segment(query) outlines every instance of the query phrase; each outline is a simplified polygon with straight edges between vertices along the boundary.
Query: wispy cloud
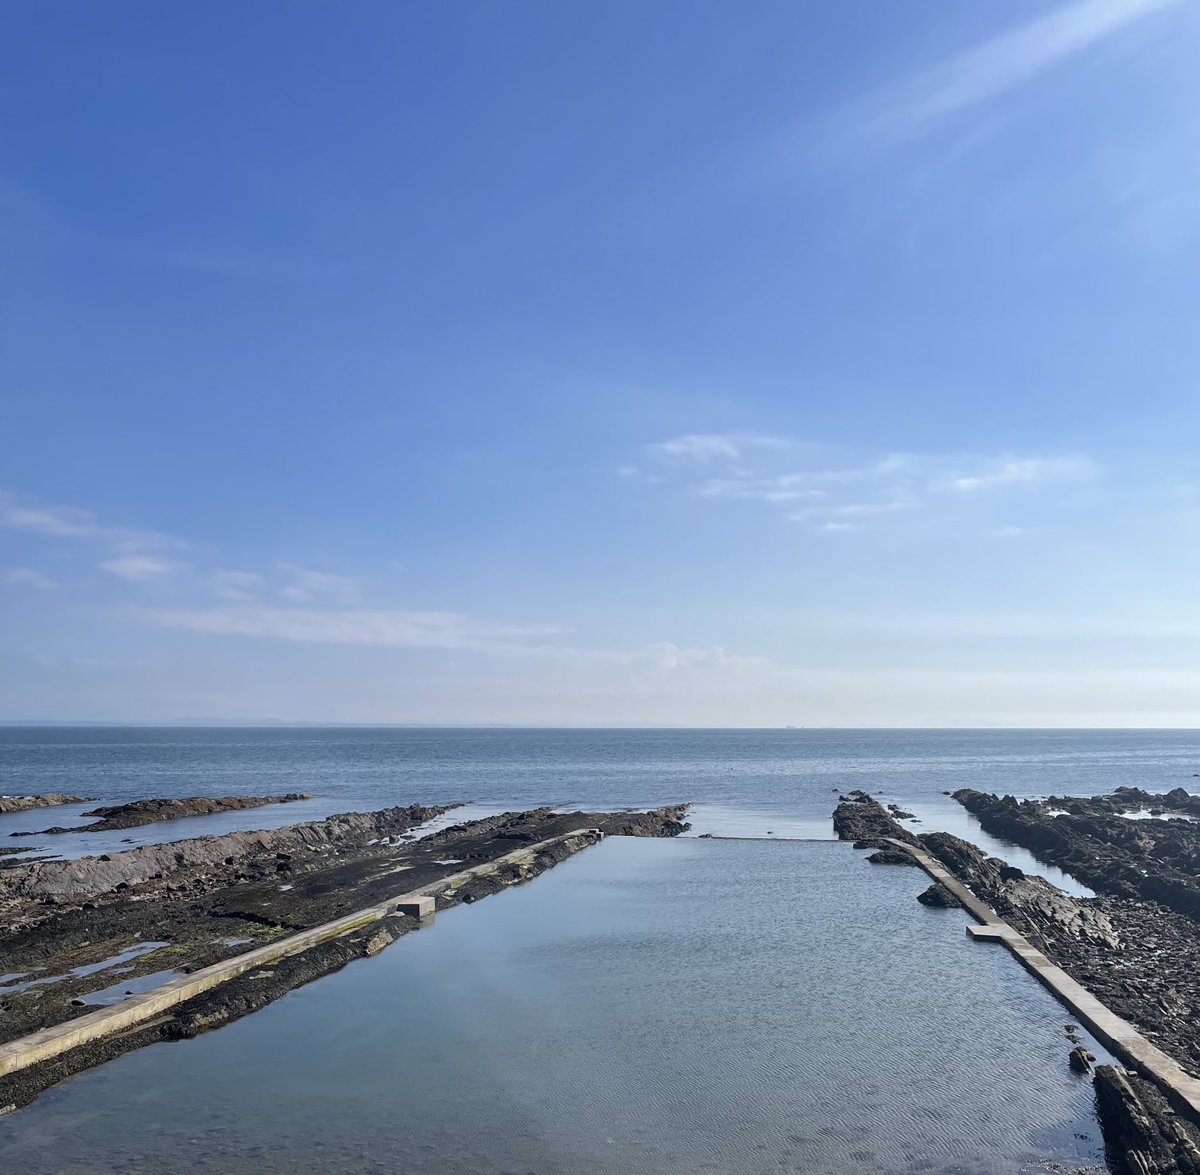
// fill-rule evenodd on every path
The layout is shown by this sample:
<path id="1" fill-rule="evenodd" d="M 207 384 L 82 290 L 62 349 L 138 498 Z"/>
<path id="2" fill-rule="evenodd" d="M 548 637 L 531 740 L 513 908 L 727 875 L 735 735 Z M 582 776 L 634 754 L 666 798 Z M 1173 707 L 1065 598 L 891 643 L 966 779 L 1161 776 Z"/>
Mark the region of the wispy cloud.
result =
<path id="1" fill-rule="evenodd" d="M 265 582 L 264 577 L 258 573 L 238 570 L 229 570 L 219 569 L 212 575 L 218 595 L 225 599 L 243 601 L 256 598 L 264 586 Z"/>
<path id="2" fill-rule="evenodd" d="M 656 443 L 651 448 L 660 456 L 672 459 L 700 463 L 724 459 L 736 459 L 746 452 L 757 449 L 777 449 L 785 446 L 787 442 L 778 437 L 737 434 L 687 434 Z"/>
<path id="3" fill-rule="evenodd" d="M 178 538 L 158 532 L 108 525 L 101 522 L 93 512 L 72 506 L 50 505 L 33 501 L 26 496 L 0 490 L 0 527 L 22 531 L 52 538 L 92 540 L 108 544 L 118 551 L 127 552 L 150 548 L 178 548 L 185 545 Z"/>
<path id="4" fill-rule="evenodd" d="M 181 569 L 181 565 L 154 555 L 123 555 L 104 561 L 101 565 L 102 569 L 120 578 L 134 582 L 150 582 L 173 574 Z"/>
<path id="5" fill-rule="evenodd" d="M 491 622 L 456 613 L 385 610 L 330 610 L 271 607 L 237 607 L 229 608 L 171 609 L 148 610 L 138 613 L 151 624 L 206 634 L 266 638 L 300 643 L 407 648 L 431 648 L 494 652 L 529 651 L 531 646 L 562 634 L 561 626 L 550 624 L 511 624 Z"/>
<path id="6" fill-rule="evenodd" d="M 1094 463 L 1079 457 L 1000 459 L 994 462 L 992 467 L 961 475 L 953 475 L 944 483 L 947 489 L 969 492 L 1018 485 L 1030 486 L 1047 482 L 1086 476 L 1095 471 Z"/>
<path id="7" fill-rule="evenodd" d="M 4 581 L 14 585 L 25 586 L 45 591 L 57 589 L 60 585 L 55 579 L 35 569 L 24 567 L 15 567 L 4 572 L 0 576 Z"/>
<path id="8" fill-rule="evenodd" d="M 282 588 L 280 594 L 287 600 L 302 603 L 324 600 L 345 603 L 351 603 L 357 600 L 360 594 L 359 581 L 353 577 L 309 569 L 284 562 L 280 567 L 290 578 L 290 582 Z"/>
<path id="9" fill-rule="evenodd" d="M 858 459 L 779 438 L 751 453 L 749 446 L 700 446 L 704 460 L 676 461 L 677 439 L 645 447 L 650 462 L 641 479 L 646 483 L 663 482 L 680 486 L 695 498 L 755 502 L 780 508 L 787 518 L 827 533 L 859 529 L 884 517 L 933 506 L 940 497 L 1037 490 L 1055 484 L 1081 481 L 1099 472 L 1094 462 L 1078 455 L 1039 456 L 931 454 L 896 452 Z"/>
<path id="10" fill-rule="evenodd" d="M 959 52 L 867 100 L 867 130 L 892 139 L 912 138 L 928 132 L 950 117 L 1001 98 L 1030 83 L 1134 25 L 1162 11 L 1182 4 L 1184 0 L 1081 0 L 1009 30 L 971 48 Z"/>
<path id="11" fill-rule="evenodd" d="M 101 537 L 104 532 L 90 512 L 70 507 L 50 506 L 31 503 L 10 492 L 0 491 L 0 526 L 52 537 L 67 538 L 90 538 Z"/>

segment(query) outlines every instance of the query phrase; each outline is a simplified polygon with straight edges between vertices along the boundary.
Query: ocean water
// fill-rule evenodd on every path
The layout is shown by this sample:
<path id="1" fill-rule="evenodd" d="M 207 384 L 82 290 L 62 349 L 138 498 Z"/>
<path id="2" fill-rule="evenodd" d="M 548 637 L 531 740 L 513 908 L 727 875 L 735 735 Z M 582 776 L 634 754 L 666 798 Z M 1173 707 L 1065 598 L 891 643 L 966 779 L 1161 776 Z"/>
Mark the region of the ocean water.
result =
<path id="1" fill-rule="evenodd" d="M 150 1047 L 65 1083 L 0 1124 L 0 1167 L 28 1172 L 357 1171 L 527 1175 L 922 1171 L 957 1175 L 1071 1169 L 1100 1160 L 1090 1085 L 1066 1070 L 1065 1012 L 1004 951 L 967 940 L 963 913 L 926 910 L 913 899 L 928 880 L 915 870 L 871 867 L 849 846 L 835 842 L 829 817 L 840 793 L 861 787 L 916 814 L 915 831 L 944 827 L 1082 894 L 1073 880 L 989 836 L 945 793 L 964 786 L 1024 796 L 1197 786 L 1200 735 L 1190 732 L 662 731 L 0 728 L 0 794 L 69 790 L 109 802 L 160 795 L 314 792 L 312 801 L 111 833 L 5 839 L 6 832 L 80 823 L 81 806 L 0 816 L 0 844 L 69 855 L 397 804 L 468 802 L 448 820 L 537 805 L 598 810 L 692 802 L 694 830 L 747 840 L 606 841 L 526 886 L 444 915 L 431 927 L 242 1021 L 188 1043 Z"/>
<path id="2" fill-rule="evenodd" d="M 691 801 L 695 833 L 832 839 L 831 814 L 839 793 L 859 787 L 916 813 L 918 831 L 940 827 L 984 841 L 976 823 L 943 793 L 964 787 L 1017 795 L 1098 794 L 1126 784 L 1157 790 L 1200 785 L 1200 732 L 724 730 L 308 729 L 0 728 L 0 795 L 55 791 L 89 795 L 107 803 L 157 796 L 312 792 L 313 801 L 89 836 L 8 839 L 12 831 L 85 823 L 78 807 L 47 809 L 0 817 L 0 844 L 69 856 L 238 828 L 264 828 L 349 810 L 368 810 L 394 804 L 470 802 L 466 815 L 539 805 L 600 810 Z"/>
<path id="3" fill-rule="evenodd" d="M 967 939 L 963 912 L 927 910 L 913 899 L 928 880 L 916 870 L 869 866 L 850 846 L 836 843 L 611 839 L 515 890 L 440 915 L 432 926 L 237 1023 L 187 1043 L 154 1045 L 58 1086 L 30 1107 L 0 1121 L 0 1156 L 6 1169 L 37 1175 L 107 1172 L 421 1172 L 430 1175 L 692 1175 L 915 1173 L 974 1175 L 1076 1169 L 1102 1161 L 1090 1083 L 1068 1072 L 1064 1011 L 1003 950 Z"/>

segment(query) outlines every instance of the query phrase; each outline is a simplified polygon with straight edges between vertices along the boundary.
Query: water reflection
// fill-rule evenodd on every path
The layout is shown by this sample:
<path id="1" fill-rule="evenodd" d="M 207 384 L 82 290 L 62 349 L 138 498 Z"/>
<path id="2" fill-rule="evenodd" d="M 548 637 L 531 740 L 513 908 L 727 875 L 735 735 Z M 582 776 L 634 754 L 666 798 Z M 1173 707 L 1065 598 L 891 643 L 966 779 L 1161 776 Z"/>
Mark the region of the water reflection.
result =
<path id="1" fill-rule="evenodd" d="M 1005 952 L 968 942 L 963 913 L 927 910 L 913 899 L 928 880 L 915 870 L 873 867 L 846 845 L 753 841 L 656 841 L 613 839 L 567 862 L 536 882 L 443 915 L 437 925 L 219 1032 L 186 1043 L 143 1050 L 65 1085 L 0 1124 L 0 1149 L 25 1175 L 117 1169 L 138 1172 L 420 1171 L 429 1175 L 535 1171 L 542 1175 L 918 1171 L 988 1175 L 1099 1160 L 1089 1084 L 1068 1073 L 1063 1011 Z"/>

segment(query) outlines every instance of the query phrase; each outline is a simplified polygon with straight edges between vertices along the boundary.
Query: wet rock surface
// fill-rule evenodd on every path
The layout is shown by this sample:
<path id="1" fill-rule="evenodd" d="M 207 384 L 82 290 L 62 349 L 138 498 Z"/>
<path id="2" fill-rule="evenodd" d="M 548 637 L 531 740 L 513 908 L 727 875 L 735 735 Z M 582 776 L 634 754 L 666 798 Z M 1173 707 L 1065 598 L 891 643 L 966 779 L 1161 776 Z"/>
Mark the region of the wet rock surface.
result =
<path id="1" fill-rule="evenodd" d="M 1174 1111 L 1158 1088 L 1148 1080 L 1114 1066 L 1100 1066 L 1094 1076 L 1098 1111 L 1110 1168 L 1121 1175 L 1200 1175 L 1200 1131 L 1193 1122 Z"/>
<path id="2" fill-rule="evenodd" d="M 954 798 L 978 818 L 985 831 L 1019 845 L 1068 872 L 1098 892 L 1121 898 L 1149 900 L 1200 921 L 1200 822 L 1182 817 L 1200 815 L 1200 796 L 1192 796 L 1180 788 L 1162 795 L 1125 787 L 1107 796 L 1089 798 L 1053 797 L 1043 801 L 1018 800 L 965 789 L 954 793 Z M 1127 813 L 1160 809 L 1169 819 L 1129 819 Z"/>
<path id="3" fill-rule="evenodd" d="M 866 859 L 871 863 L 876 864 L 917 867 L 917 862 L 912 855 L 899 848 L 891 847 L 877 850 Z"/>
<path id="4" fill-rule="evenodd" d="M 962 903 L 950 890 L 940 883 L 936 882 L 927 889 L 917 896 L 917 901 L 928 907 L 946 909 L 955 909 L 962 908 Z"/>
<path id="5" fill-rule="evenodd" d="M 48 793 L 42 795 L 0 796 L 0 814 L 6 814 L 25 811 L 38 808 L 89 802 L 91 798 L 57 793 Z"/>
<path id="6" fill-rule="evenodd" d="M 947 849 L 944 833 L 923 838 L 943 861 L 1045 954 L 1192 1073 L 1200 1076 L 1200 925 L 1197 920 L 1200 877 L 1188 874 L 1200 849 L 1200 827 L 1186 821 L 1130 820 L 1120 812 L 1160 806 L 1166 811 L 1194 810 L 1199 799 L 1178 788 L 1164 796 L 1123 788 L 1111 796 L 1076 800 L 1059 798 L 1025 803 L 975 792 L 955 793 L 990 832 L 1015 842 L 1069 871 L 1097 891 L 1096 898 L 1076 900 L 1037 878 L 1006 880 L 998 862 L 959 842 L 958 850 Z"/>
<path id="7" fill-rule="evenodd" d="M 0 953 L 8 982 L 0 988 L 0 1043 L 94 1010 L 71 1001 L 120 981 L 173 968 L 189 972 L 407 892 L 432 886 L 438 910 L 476 900 L 537 875 L 602 835 L 676 836 L 686 830 L 686 805 L 648 812 L 560 813 L 544 808 L 462 823 L 413 840 L 407 830 L 449 809 L 414 805 L 258 833 L 186 841 L 76 862 L 48 862 L 44 865 L 82 867 L 67 874 L 71 887 L 64 891 L 59 869 L 44 875 L 38 865 L 5 873 L 9 919 L 0 927 Z M 155 1040 L 184 1038 L 251 1012 L 299 985 L 380 950 L 418 924 L 411 917 L 393 916 L 223 984 L 181 1006 L 156 1025 L 92 1044 L 0 1081 L 0 1105 L 22 1105 L 65 1076 Z M 520 862 L 507 862 L 449 889 L 439 880 L 543 841 L 576 833 Z M 143 877 L 147 868 L 147 849 L 170 851 L 179 858 L 164 875 L 112 887 L 114 876 Z M 139 941 L 155 947 L 131 961 L 117 957 Z M 36 889 L 49 879 L 54 897 Z"/>
<path id="8" fill-rule="evenodd" d="M 901 840 L 915 845 L 919 843 L 915 836 L 899 825 L 884 806 L 863 791 L 853 791 L 847 796 L 842 796 L 834 812 L 832 825 L 840 840 L 855 841 L 855 847 L 894 850 L 894 846 L 888 844 L 888 838 Z"/>
<path id="9" fill-rule="evenodd" d="M 278 872 L 288 872 L 302 863 L 328 855 L 370 847 L 372 841 L 405 834 L 415 826 L 451 810 L 456 805 L 428 807 L 413 805 L 366 813 L 343 813 L 323 820 L 263 831 L 239 832 L 144 846 L 123 852 L 68 860 L 53 860 L 7 868 L 0 875 L 0 915 L 19 922 L 46 914 L 48 907 L 86 900 L 110 901 L 131 888 L 183 888 L 195 894 Z"/>
<path id="10" fill-rule="evenodd" d="M 935 832 L 912 838 L 1037 948 L 1193 1074 L 1200 1074 L 1200 926 L 1192 916 L 1140 895 L 1161 892 L 1151 880 L 1160 864 L 1186 894 L 1188 860 L 1200 831 L 1184 821 L 1129 820 L 1123 813 L 1161 807 L 1164 812 L 1195 812 L 1199 800 L 1180 789 L 1162 796 L 1125 788 L 1110 797 L 1077 801 L 1057 799 L 1024 803 L 974 792 L 956 794 L 991 834 L 1009 839 L 1075 874 L 1100 892 L 1093 898 L 1076 898 L 949 833 Z M 1113 1170 L 1131 1175 L 1200 1175 L 1200 1125 L 1171 1105 L 1157 1084 L 1112 1065 L 1095 1069 L 1097 1104 Z M 843 825 L 848 833 L 909 839 L 897 824 L 890 832 L 881 821 L 887 811 L 854 798 Z M 1084 1078 L 1094 1062 L 1074 1025 L 1067 1025 L 1070 1067 Z M 1070 841 L 1075 829 L 1084 838 L 1078 846 Z M 924 902 L 939 887 L 933 886 L 919 897 Z M 1133 866 L 1134 851 L 1142 852 L 1140 864 Z"/>
<path id="11" fill-rule="evenodd" d="M 1192 1073 L 1200 1075 L 1200 928 L 1191 920 L 1154 903 L 1102 895 L 1088 899 L 1071 897 L 1039 877 L 1028 876 L 949 833 L 931 833 L 921 837 L 924 846 L 967 886 L 1048 957 Z"/>
<path id="12" fill-rule="evenodd" d="M 74 827 L 57 826 L 38 831 L 15 832 L 11 836 L 27 836 L 119 830 L 143 826 L 158 822 L 244 810 L 311 799 L 311 795 L 303 793 L 289 793 L 284 795 L 168 798 L 153 798 L 117 805 L 96 807 L 81 814 L 100 818 L 91 824 Z"/>

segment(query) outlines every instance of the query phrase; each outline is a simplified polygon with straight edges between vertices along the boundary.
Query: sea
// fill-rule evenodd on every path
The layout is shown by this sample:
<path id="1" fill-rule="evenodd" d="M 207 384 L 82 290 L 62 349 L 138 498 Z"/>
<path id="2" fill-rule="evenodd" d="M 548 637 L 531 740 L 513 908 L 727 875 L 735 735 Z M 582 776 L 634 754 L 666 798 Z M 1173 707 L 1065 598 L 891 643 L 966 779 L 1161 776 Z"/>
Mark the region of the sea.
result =
<path id="1" fill-rule="evenodd" d="M 982 831 L 948 794 L 961 786 L 1025 797 L 1102 794 L 1122 785 L 1190 789 L 1200 766 L 1198 732 L 727 730 L 304 729 L 0 727 L 0 794 L 70 791 L 103 803 L 157 796 L 313 793 L 300 803 L 109 833 L 7 839 L 8 832 L 84 824 L 83 805 L 0 816 L 0 844 L 66 856 L 399 804 L 463 802 L 455 818 L 538 806 L 596 811 L 691 802 L 692 832 L 676 841 L 609 839 L 526 885 L 438 916 L 433 926 L 222 1029 L 188 1042 L 152 1046 L 58 1085 L 28 1108 L 0 1118 L 0 1168 L 28 1172 L 426 1172 L 430 1175 L 611 1173 L 924 1172 L 960 1175 L 1102 1169 L 1103 1148 L 1089 1083 L 1067 1069 L 1066 1012 L 1002 950 L 968 940 L 963 912 L 926 909 L 914 900 L 929 880 L 915 870 L 873 867 L 833 836 L 830 816 L 840 794 L 860 788 L 911 813 L 913 831 L 947 829 L 1085 896 L 1085 887 Z"/>

